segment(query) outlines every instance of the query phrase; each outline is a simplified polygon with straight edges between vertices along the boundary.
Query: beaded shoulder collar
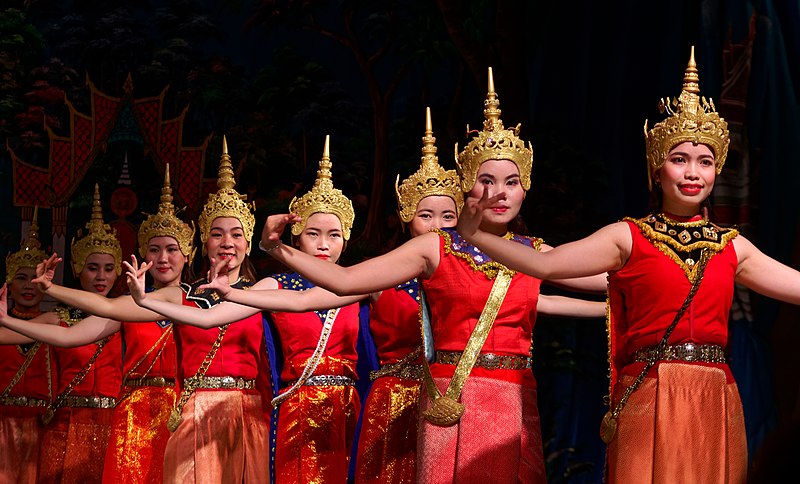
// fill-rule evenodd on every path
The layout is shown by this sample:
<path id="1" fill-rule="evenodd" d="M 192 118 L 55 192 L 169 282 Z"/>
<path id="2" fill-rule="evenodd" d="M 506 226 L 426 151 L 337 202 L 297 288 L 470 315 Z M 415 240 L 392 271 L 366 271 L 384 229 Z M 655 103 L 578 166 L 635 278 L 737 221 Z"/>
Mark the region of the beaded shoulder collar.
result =
<path id="1" fill-rule="evenodd" d="M 506 267 L 492 259 L 475 246 L 469 243 L 459 234 L 453 229 L 440 229 L 436 231 L 444 238 L 444 246 L 445 252 L 460 258 L 470 265 L 475 270 L 483 273 L 490 279 L 494 279 L 499 271 Z M 539 238 L 523 236 L 508 232 L 503 238 L 540 250 L 543 240 Z"/>
<path id="2" fill-rule="evenodd" d="M 200 290 L 199 286 L 207 283 L 206 279 L 202 278 L 192 283 L 181 283 L 180 287 L 186 294 L 186 299 L 196 303 L 201 307 L 207 309 L 223 301 L 220 296 L 216 291 L 210 290 Z M 247 289 L 253 285 L 253 281 L 243 276 L 230 286 L 236 289 Z"/>
<path id="3" fill-rule="evenodd" d="M 623 219 L 636 225 L 644 237 L 663 253 L 679 265 L 690 279 L 693 278 L 696 262 L 699 261 L 700 252 L 705 249 L 711 251 L 712 255 L 721 252 L 733 238 L 740 234 L 736 228 L 724 228 L 703 219 L 685 222 L 675 220 L 659 212 L 640 219 L 628 218 Z"/>

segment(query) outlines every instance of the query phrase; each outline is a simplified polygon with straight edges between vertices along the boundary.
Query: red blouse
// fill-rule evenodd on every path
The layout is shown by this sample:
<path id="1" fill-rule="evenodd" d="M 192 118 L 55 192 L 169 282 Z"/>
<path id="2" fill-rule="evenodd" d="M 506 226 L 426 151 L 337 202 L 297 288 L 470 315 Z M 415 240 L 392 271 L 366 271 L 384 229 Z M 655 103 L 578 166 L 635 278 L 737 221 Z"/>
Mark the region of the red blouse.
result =
<path id="1" fill-rule="evenodd" d="M 376 348 L 381 365 L 394 363 L 410 353 L 422 344 L 421 330 L 419 320 L 419 303 L 416 297 L 411 295 L 410 290 L 416 295 L 416 284 L 409 288 L 393 288 L 382 291 L 380 296 L 373 304 L 370 311 L 370 329 Z"/>
<path id="2" fill-rule="evenodd" d="M 69 396 L 89 396 L 117 398 L 120 392 L 122 376 L 122 336 L 118 333 L 114 333 L 106 343 L 84 378 L 73 389 Z M 97 342 L 73 348 L 63 348 L 53 347 L 54 362 L 58 370 L 58 377 L 57 394 L 64 392 L 69 385 L 85 366 L 88 361 L 95 353 L 98 347 Z M 61 324 L 66 326 L 66 322 Z"/>
<path id="3" fill-rule="evenodd" d="M 636 225 L 628 221 L 633 241 L 630 257 L 623 268 L 610 274 L 610 286 L 613 294 L 621 294 L 621 304 L 612 304 L 618 355 L 629 358 L 635 351 L 643 347 L 657 345 L 689 293 L 691 284 L 684 270 L 674 261 L 663 253 L 644 237 Z M 728 316 L 733 297 L 734 281 L 738 261 L 733 244 L 729 242 L 722 251 L 712 257 L 707 264 L 703 279 L 690 305 L 669 338 L 669 344 L 688 342 L 726 346 L 728 338 Z"/>
<path id="4" fill-rule="evenodd" d="M 16 384 L 10 389 L 9 396 L 23 396 L 47 401 L 51 399 L 49 371 L 49 358 L 50 346 L 46 344 L 41 344 L 28 367 Z M 0 345 L 0 368 L 0 393 L 6 389 L 25 361 L 33 345 Z"/>
<path id="5" fill-rule="evenodd" d="M 453 231 L 440 231 L 440 263 L 430 278 L 422 281 L 430 311 L 434 346 L 437 351 L 463 351 L 489 296 L 494 280 L 479 270 L 488 268 L 493 263 Z M 541 281 L 525 274 L 515 273 L 481 353 L 528 356 L 530 351 L 532 332 L 536 317 L 536 310 Z"/>
<path id="6" fill-rule="evenodd" d="M 122 322 L 122 332 L 125 342 L 125 353 L 123 373 L 128 379 L 164 377 L 171 380 L 175 379 L 177 370 L 176 349 L 169 320 L 156 322 L 138 323 Z M 169 330 L 170 334 L 163 336 Z"/>
<path id="7" fill-rule="evenodd" d="M 264 349 L 263 327 L 261 313 L 260 312 L 230 324 L 220 346 L 205 375 L 209 377 L 220 377 L 227 376 L 249 380 L 255 380 L 261 371 L 268 367 Z M 174 329 L 175 342 L 180 359 L 179 364 L 179 377 L 185 379 L 194 376 L 219 335 L 220 328 L 203 329 L 183 324 L 177 324 Z M 185 306 L 196 306 L 195 302 L 187 300 L 184 290 L 182 301 Z"/>

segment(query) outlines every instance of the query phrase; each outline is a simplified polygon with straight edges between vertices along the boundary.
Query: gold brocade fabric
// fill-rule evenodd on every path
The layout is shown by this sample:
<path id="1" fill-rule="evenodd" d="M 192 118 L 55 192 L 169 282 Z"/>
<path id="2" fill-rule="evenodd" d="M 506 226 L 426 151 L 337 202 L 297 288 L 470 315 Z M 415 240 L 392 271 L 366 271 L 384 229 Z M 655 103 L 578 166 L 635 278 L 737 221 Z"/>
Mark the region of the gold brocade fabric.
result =
<path id="1" fill-rule="evenodd" d="M 454 425 L 447 427 L 437 426 L 420 417 L 419 424 L 417 467 L 417 482 L 429 484 L 460 483 L 527 483 L 546 484 L 546 477 L 535 383 L 530 370 L 521 370 L 531 375 L 522 384 L 491 378 L 472 376 L 467 380 L 461 393 L 461 401 L 466 408 L 459 421 Z M 449 382 L 450 378 L 433 378 L 437 386 L 443 393 Z M 426 409 L 431 405 L 427 392 L 422 392 L 420 409 Z"/>
<path id="2" fill-rule="evenodd" d="M 360 407 L 358 396 L 354 386 L 301 386 L 291 397 L 281 404 L 278 417 L 277 444 L 275 459 L 275 478 L 277 483 L 323 483 L 327 484 L 346 483 L 351 449 Z"/>
<path id="3" fill-rule="evenodd" d="M 84 408 L 76 407 L 62 407 L 57 411 L 53 420 L 44 428 L 39 457 L 39 483 L 80 483 L 84 484 L 101 483 L 104 463 L 111 427 L 113 409 Z"/>
<path id="4" fill-rule="evenodd" d="M 0 406 L 0 484 L 33 484 L 37 482 L 37 466 L 39 450 L 39 443 L 42 430 L 41 417 L 45 407 L 22 407 Z"/>
<path id="5" fill-rule="evenodd" d="M 261 484 L 269 482 L 268 454 L 269 444 L 269 423 L 263 409 L 261 396 L 257 393 L 248 393 L 237 390 L 207 390 L 199 389 L 191 396 L 183 408 L 181 422 L 167 443 L 164 459 L 164 482 L 185 484 L 198 483 L 208 484 L 229 483 Z"/>
<path id="6" fill-rule="evenodd" d="M 416 453 L 419 400 L 421 386 L 419 381 L 404 380 L 396 377 L 386 376 L 376 379 L 372 386 L 364 407 L 358 445 L 355 480 L 359 483 L 391 484 L 413 483 L 416 479 Z"/>
<path id="7" fill-rule="evenodd" d="M 176 402 L 176 390 L 171 387 L 158 387 L 146 386 L 133 390 L 117 404 L 113 418 L 111 434 L 103 475 L 103 482 L 125 484 L 151 483 L 155 484 L 163 482 L 163 464 L 166 445 L 170 435 L 166 425 L 170 412 Z"/>
<path id="8" fill-rule="evenodd" d="M 657 369 L 657 378 L 648 377 L 631 396 L 618 418 L 616 438 L 610 443 L 607 453 L 607 483 L 663 484 L 682 483 L 745 483 L 747 473 L 747 450 L 743 411 L 736 383 L 727 383 L 725 372 L 720 368 L 682 363 L 660 363 Z M 620 390 L 626 388 L 635 377 L 626 375 L 621 378 Z"/>

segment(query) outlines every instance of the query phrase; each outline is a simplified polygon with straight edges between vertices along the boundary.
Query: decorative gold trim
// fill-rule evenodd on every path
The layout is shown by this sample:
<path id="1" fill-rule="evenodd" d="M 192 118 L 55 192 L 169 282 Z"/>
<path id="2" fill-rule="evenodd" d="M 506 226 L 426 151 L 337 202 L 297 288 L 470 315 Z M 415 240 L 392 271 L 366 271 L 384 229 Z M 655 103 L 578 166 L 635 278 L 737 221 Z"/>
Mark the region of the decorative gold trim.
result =
<path id="1" fill-rule="evenodd" d="M 510 272 L 513 276 L 517 272 L 507 268 L 498 262 L 491 260 L 479 265 L 474 260 L 469 254 L 457 251 L 452 248 L 453 243 L 452 236 L 446 231 L 437 228 L 437 233 L 443 237 L 445 241 L 444 247 L 446 253 L 460 258 L 467 262 L 475 271 L 482 272 L 490 279 L 494 279 L 499 271 L 506 270 Z M 534 249 L 541 250 L 542 239 L 530 237 Z M 510 241 L 514 236 L 513 232 L 508 232 L 502 237 Z"/>

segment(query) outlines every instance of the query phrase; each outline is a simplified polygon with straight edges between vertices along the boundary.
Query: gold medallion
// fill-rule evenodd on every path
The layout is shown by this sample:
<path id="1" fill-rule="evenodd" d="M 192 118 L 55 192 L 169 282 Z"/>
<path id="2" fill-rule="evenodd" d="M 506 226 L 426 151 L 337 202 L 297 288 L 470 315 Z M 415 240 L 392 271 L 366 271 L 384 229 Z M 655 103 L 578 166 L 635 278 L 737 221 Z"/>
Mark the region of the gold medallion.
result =
<path id="1" fill-rule="evenodd" d="M 464 405 L 446 396 L 441 396 L 433 402 L 430 408 L 423 412 L 424 417 L 430 422 L 436 425 L 446 427 L 451 426 L 458 422 L 465 409 Z"/>
<path id="2" fill-rule="evenodd" d="M 602 440 L 605 444 L 609 444 L 613 439 L 615 435 L 617 427 L 617 420 L 613 415 L 610 409 L 604 416 L 601 423 L 600 430 L 600 436 Z"/>
<path id="3" fill-rule="evenodd" d="M 175 431 L 181 423 L 182 417 L 181 412 L 176 408 L 171 411 L 167 424 L 168 429 L 171 433 Z"/>

